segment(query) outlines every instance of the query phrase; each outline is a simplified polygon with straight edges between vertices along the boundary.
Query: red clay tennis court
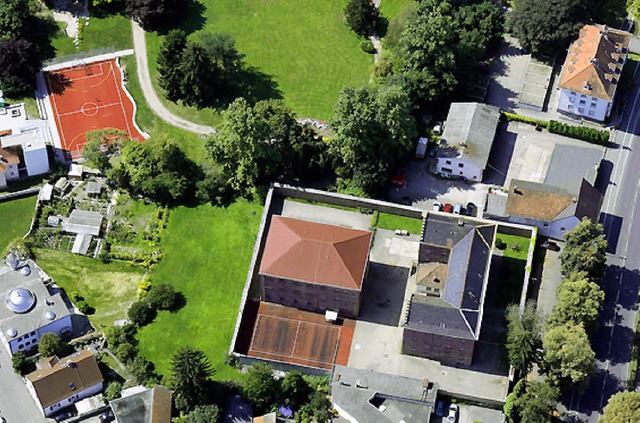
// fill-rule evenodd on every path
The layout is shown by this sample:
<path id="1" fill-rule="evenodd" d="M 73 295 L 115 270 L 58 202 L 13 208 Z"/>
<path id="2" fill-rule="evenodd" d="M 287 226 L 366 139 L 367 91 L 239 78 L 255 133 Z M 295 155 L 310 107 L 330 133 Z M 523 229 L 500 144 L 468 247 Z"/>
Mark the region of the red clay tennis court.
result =
<path id="1" fill-rule="evenodd" d="M 86 141 L 86 134 L 94 130 L 108 128 L 116 128 L 127 132 L 132 139 L 143 141 L 145 137 L 134 122 L 134 116 L 135 106 L 122 84 L 123 75 L 115 59 L 79 65 L 45 73 L 45 79 L 56 125 L 60 136 L 61 148 L 69 153 L 72 158 L 78 158 Z"/>
<path id="2" fill-rule="evenodd" d="M 329 323 L 324 320 L 325 316 L 275 304 L 260 302 L 253 327 L 253 332 L 247 354 L 249 356 L 293 364 L 331 370 L 334 364 L 347 365 L 355 326 L 355 321 L 345 319 L 338 324 Z"/>

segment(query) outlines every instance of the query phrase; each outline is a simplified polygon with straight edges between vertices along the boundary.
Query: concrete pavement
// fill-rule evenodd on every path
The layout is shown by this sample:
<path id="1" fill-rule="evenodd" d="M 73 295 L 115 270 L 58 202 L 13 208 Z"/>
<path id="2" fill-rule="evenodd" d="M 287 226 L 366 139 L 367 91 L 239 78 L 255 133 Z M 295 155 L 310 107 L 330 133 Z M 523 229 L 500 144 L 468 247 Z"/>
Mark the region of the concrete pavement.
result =
<path id="1" fill-rule="evenodd" d="M 200 134 L 210 134 L 215 132 L 215 128 L 194 123 L 173 114 L 164 106 L 154 88 L 152 84 L 149 71 L 145 35 L 145 31 L 141 28 L 139 24 L 132 20 L 132 29 L 137 68 L 139 78 L 142 91 L 145 99 L 153 111 L 157 115 L 164 121 L 172 125 L 188 131 Z"/>

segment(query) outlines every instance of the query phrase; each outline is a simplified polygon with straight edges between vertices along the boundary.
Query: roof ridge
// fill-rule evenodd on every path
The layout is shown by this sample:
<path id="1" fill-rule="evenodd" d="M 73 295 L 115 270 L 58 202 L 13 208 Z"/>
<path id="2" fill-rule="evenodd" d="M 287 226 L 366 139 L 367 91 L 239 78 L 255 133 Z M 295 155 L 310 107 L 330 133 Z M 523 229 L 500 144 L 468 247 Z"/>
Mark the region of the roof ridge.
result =
<path id="1" fill-rule="evenodd" d="M 473 338 L 477 340 L 477 338 L 474 331 L 471 327 L 471 326 L 466 317 L 464 314 L 464 311 L 478 312 L 479 311 L 465 309 L 459 308 L 458 310 L 465 324 L 469 330 L 473 337 Z"/>
<path id="2" fill-rule="evenodd" d="M 350 276 L 353 283 L 353 288 L 358 288 L 358 282 L 352 272 L 352 271 L 346 262 L 345 262 L 343 257 L 338 248 L 341 245 L 347 243 L 352 242 L 363 237 L 369 236 L 369 233 L 363 233 L 356 236 L 351 237 L 337 242 L 332 242 L 331 246 L 334 250 L 340 261 Z M 367 255 L 367 261 L 368 259 L 368 253 Z"/>

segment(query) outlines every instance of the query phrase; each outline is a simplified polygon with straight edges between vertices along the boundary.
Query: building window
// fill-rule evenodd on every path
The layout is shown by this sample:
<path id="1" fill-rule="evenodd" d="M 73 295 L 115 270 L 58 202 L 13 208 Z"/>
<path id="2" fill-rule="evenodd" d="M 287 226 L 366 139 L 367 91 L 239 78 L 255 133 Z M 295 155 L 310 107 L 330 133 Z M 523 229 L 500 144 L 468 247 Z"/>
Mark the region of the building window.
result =
<path id="1" fill-rule="evenodd" d="M 590 106 L 592 108 L 596 108 L 597 103 L 596 105 L 596 103 L 591 103 Z"/>
<path id="2" fill-rule="evenodd" d="M 581 105 L 585 105 L 586 103 L 586 101 L 584 100 L 580 100 L 579 104 Z"/>
<path id="3" fill-rule="evenodd" d="M 560 229 L 561 231 L 565 231 L 567 229 L 565 227 L 561 227 Z"/>
<path id="4" fill-rule="evenodd" d="M 574 97 L 576 94 L 575 92 L 570 92 L 570 96 Z"/>
<path id="5" fill-rule="evenodd" d="M 574 103 L 575 101 L 575 97 L 570 97 L 569 100 L 570 103 Z"/>
<path id="6" fill-rule="evenodd" d="M 587 97 L 584 93 L 583 95 L 582 93 L 581 98 L 586 98 Z"/>
<path id="7" fill-rule="evenodd" d="M 448 173 L 452 173 L 452 169 L 450 168 L 443 167 L 441 168 L 442 172 Z"/>
<path id="8" fill-rule="evenodd" d="M 453 163 L 449 160 L 447 160 L 444 162 L 448 165 L 451 165 Z"/>
<path id="9" fill-rule="evenodd" d="M 459 173 L 460 175 L 464 175 L 462 174 L 465 172 L 461 171 Z"/>
<path id="10" fill-rule="evenodd" d="M 589 110 L 588 115 L 591 116 L 595 116 L 595 111 L 593 110 Z"/>
<path id="11" fill-rule="evenodd" d="M 464 166 L 464 164 L 463 163 L 459 163 L 458 166 L 459 168 L 463 168 Z"/>
<path id="12" fill-rule="evenodd" d="M 585 110 L 584 108 L 579 108 L 578 110 L 580 114 L 583 114 Z"/>

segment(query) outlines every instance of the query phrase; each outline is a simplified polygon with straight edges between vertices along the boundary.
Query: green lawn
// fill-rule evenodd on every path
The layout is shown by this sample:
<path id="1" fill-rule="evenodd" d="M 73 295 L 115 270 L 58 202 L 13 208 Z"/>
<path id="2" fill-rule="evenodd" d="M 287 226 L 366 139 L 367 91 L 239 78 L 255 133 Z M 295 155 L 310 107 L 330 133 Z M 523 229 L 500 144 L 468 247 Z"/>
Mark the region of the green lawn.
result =
<path id="1" fill-rule="evenodd" d="M 506 243 L 506 247 L 503 251 L 503 256 L 506 257 L 513 258 L 526 261 L 528 253 L 530 242 L 530 238 L 520 236 L 498 233 L 496 242 L 500 240 Z"/>
<path id="2" fill-rule="evenodd" d="M 137 74 L 136 62 L 134 56 L 127 56 L 120 59 L 125 68 L 128 75 L 126 85 L 127 89 L 133 97 L 137 106 L 135 119 L 142 130 L 148 132 L 150 135 L 164 137 L 178 143 L 188 157 L 196 162 L 201 164 L 208 155 L 205 149 L 204 140 L 199 138 L 196 134 L 179 129 L 164 122 L 150 109 L 144 98 L 139 82 Z"/>
<path id="3" fill-rule="evenodd" d="M 373 57 L 361 51 L 359 47 L 360 39 L 347 28 L 342 13 L 348 0 L 198 0 L 204 7 L 203 16 L 204 20 L 202 30 L 232 34 L 236 38 L 238 50 L 246 55 L 246 63 L 257 68 L 265 75 L 274 79 L 287 103 L 300 117 L 312 117 L 325 120 L 329 118 L 340 91 L 344 86 L 362 86 L 368 83 Z M 176 109 L 182 115 L 200 123 L 215 124 L 216 119 L 211 110 L 200 110 L 181 108 Z M 150 68 L 153 79 L 157 76 L 155 63 L 162 38 L 156 34 L 148 34 L 147 41 Z M 193 30 L 198 24 L 198 16 L 191 16 L 184 24 L 187 30 Z"/>
<path id="4" fill-rule="evenodd" d="M 151 274 L 152 283 L 165 282 L 170 283 L 186 297 L 186 305 L 176 312 L 161 311 L 153 323 L 141 329 L 137 336 L 140 342 L 140 354 L 154 363 L 159 374 L 167 374 L 171 357 L 180 347 L 188 345 L 199 348 L 206 352 L 217 372 L 216 379 L 234 379 L 239 377 L 239 373 L 224 364 L 228 351 L 262 211 L 261 205 L 240 200 L 226 208 L 200 206 L 195 208 L 179 207 L 171 211 L 168 225 L 161 244 L 165 255 Z"/>
<path id="5" fill-rule="evenodd" d="M 383 229 L 394 230 L 400 229 L 401 230 L 406 230 L 413 234 L 421 234 L 422 226 L 422 220 L 420 219 L 413 218 L 383 213 L 379 213 L 376 227 Z"/>
<path id="6" fill-rule="evenodd" d="M 37 196 L 32 196 L 23 198 L 0 202 L 0 252 L 15 238 L 25 235 L 29 229 L 34 212 L 35 204 Z"/>
<path id="7" fill-rule="evenodd" d="M 99 329 L 104 326 L 112 326 L 114 320 L 126 318 L 126 312 L 130 304 L 135 301 L 138 283 L 143 277 L 144 269 L 132 266 L 125 262 L 113 261 L 107 264 L 95 259 L 57 251 L 45 250 L 36 250 L 36 261 L 54 280 L 61 287 L 69 294 L 76 292 L 84 297 L 89 306 L 95 308 L 95 314 L 89 316 L 92 323 Z"/>
<path id="8" fill-rule="evenodd" d="M 411 7 L 415 7 L 418 3 L 414 0 L 382 0 L 380 4 L 380 11 L 382 15 L 390 20 L 398 16 L 402 12 L 407 9 Z"/>
<path id="9" fill-rule="evenodd" d="M 116 51 L 133 48 L 131 25 L 130 21 L 126 17 L 119 15 L 104 17 L 98 17 L 92 16 L 88 24 L 83 31 L 83 38 L 78 47 L 75 46 L 72 39 L 64 33 L 64 25 L 58 22 L 59 30 L 52 41 L 52 46 L 55 48 L 56 56 L 62 56 L 104 48 L 114 48 Z"/>
<path id="10" fill-rule="evenodd" d="M 27 115 L 30 119 L 40 119 L 40 114 L 37 105 L 35 97 L 33 95 L 29 95 L 21 98 L 9 98 L 5 97 L 5 102 L 10 105 L 14 104 L 25 103 L 25 107 Z"/>

